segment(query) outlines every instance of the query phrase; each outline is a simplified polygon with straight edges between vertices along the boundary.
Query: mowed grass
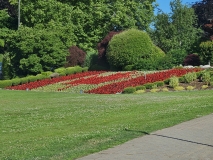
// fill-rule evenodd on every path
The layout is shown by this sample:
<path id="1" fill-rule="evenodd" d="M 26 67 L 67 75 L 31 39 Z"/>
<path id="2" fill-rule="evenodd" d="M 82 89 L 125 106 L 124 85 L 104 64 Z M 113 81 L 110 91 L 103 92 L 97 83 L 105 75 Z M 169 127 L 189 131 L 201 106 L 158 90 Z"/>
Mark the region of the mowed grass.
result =
<path id="1" fill-rule="evenodd" d="M 0 138 L 0 160 L 7 160 L 62 160 L 73 159 L 87 155 L 125 142 L 136 137 L 142 136 L 147 133 L 174 125 L 194 118 L 213 113 L 213 90 L 194 91 L 172 92 L 151 93 L 126 95 L 126 94 L 105 95 L 79 94 L 64 93 L 23 91 L 16 91 L 0 90 L 0 117 L 1 121 Z"/>

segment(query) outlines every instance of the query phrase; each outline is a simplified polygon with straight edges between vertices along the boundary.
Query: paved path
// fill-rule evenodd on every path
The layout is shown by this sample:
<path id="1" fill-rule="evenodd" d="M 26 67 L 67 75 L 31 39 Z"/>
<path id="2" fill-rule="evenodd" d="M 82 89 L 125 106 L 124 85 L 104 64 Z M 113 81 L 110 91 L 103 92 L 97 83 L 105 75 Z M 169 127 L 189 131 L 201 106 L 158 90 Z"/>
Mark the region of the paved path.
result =
<path id="1" fill-rule="evenodd" d="M 145 136 L 138 138 L 134 139 L 116 147 L 83 157 L 77 160 L 213 160 L 213 114 L 202 117 L 186 122 L 180 124 L 175 126 L 157 131 Z"/>

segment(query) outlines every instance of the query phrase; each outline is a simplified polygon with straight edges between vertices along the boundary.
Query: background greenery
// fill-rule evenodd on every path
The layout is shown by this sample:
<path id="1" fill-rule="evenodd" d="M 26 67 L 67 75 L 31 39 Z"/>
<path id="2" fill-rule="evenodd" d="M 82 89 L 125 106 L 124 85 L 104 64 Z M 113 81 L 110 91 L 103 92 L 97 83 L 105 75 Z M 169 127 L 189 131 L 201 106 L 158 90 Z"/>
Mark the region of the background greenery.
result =
<path id="1" fill-rule="evenodd" d="M 114 69 L 114 66 L 108 66 L 108 62 L 101 63 L 100 59 L 101 49 L 97 50 L 97 44 L 100 42 L 104 44 L 105 38 L 110 33 L 125 31 L 129 29 L 134 28 L 147 33 L 151 37 L 151 41 L 157 46 L 156 52 L 160 50 L 167 55 L 155 62 L 155 55 L 151 60 L 143 59 L 133 66 L 129 62 L 133 54 L 141 54 L 129 52 L 129 55 L 124 54 L 120 55 L 119 59 L 126 59 L 122 62 L 125 66 L 119 66 L 119 69 L 128 70 L 135 69 L 142 70 L 167 69 L 182 64 L 186 56 L 193 53 L 197 53 L 201 59 L 200 64 L 206 64 L 212 61 L 212 30 L 207 26 L 211 26 L 209 19 L 211 15 L 211 0 L 204 0 L 201 2 L 197 2 L 192 5 L 183 5 L 181 0 L 171 0 L 171 13 L 164 13 L 160 10 L 155 17 L 154 12 L 156 5 L 155 0 L 145 0 L 125 1 L 117 0 L 109 3 L 108 0 L 73 1 L 61 0 L 51 0 L 47 1 L 39 0 L 35 2 L 32 0 L 22 0 L 20 4 L 20 26 L 18 26 L 18 0 L 0 0 L 0 54 L 4 54 L 3 65 L 3 78 L 8 79 L 30 75 L 36 75 L 43 71 L 52 71 L 56 68 L 65 66 L 67 55 L 73 56 L 77 59 L 81 59 L 81 55 L 67 52 L 71 46 L 76 46 L 88 54 L 85 57 L 82 65 L 94 70 Z M 142 45 L 142 49 L 146 51 L 146 45 Z M 115 47 L 113 52 L 118 52 Z"/>

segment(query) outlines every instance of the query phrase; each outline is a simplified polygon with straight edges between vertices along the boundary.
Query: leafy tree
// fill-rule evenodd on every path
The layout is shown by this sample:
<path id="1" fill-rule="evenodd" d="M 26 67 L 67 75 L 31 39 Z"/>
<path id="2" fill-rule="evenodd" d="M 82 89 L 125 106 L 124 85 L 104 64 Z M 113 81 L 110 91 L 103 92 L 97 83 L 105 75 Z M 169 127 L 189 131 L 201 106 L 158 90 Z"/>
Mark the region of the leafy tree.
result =
<path id="1" fill-rule="evenodd" d="M 68 47 L 67 43 L 68 39 L 64 38 L 64 34 L 70 30 L 63 26 L 58 25 L 60 24 L 49 23 L 47 28 L 41 25 L 37 25 L 33 28 L 21 26 L 18 30 L 13 32 L 7 40 L 7 44 L 9 47 L 8 51 L 11 62 L 13 65 L 13 71 L 14 75 L 19 75 L 36 74 L 42 71 L 46 71 L 63 66 L 65 63 L 66 57 L 68 54 Z"/>
<path id="2" fill-rule="evenodd" d="M 200 45 L 200 50 L 199 55 L 200 53 L 201 60 L 203 64 L 206 64 L 210 62 L 212 65 L 213 63 L 213 41 L 205 41 L 207 42 L 202 42 Z"/>
<path id="3" fill-rule="evenodd" d="M 158 46 L 166 52 L 168 52 L 171 50 L 185 50 L 185 52 L 190 52 L 192 49 L 195 43 L 198 41 L 201 31 L 196 25 L 197 19 L 193 9 L 189 7 L 186 5 L 181 4 L 181 0 L 174 0 L 170 2 L 171 9 L 171 13 L 169 14 L 164 13 L 160 11 L 156 17 L 156 19 L 154 23 L 154 28 L 152 32 L 151 31 L 151 35 L 156 45 Z"/>
<path id="4" fill-rule="evenodd" d="M 192 7 L 193 8 L 194 8 L 196 16 L 197 14 L 198 20 L 198 24 L 201 28 L 202 27 L 206 34 L 205 33 L 205 38 L 208 39 L 209 39 L 213 40 L 213 9 L 212 11 L 213 5 L 213 0 L 201 0 L 203 1 L 198 1 L 193 4 Z"/>
<path id="5" fill-rule="evenodd" d="M 58 0 L 47 0 L 49 1 L 37 0 L 36 2 L 31 0 L 22 0 L 21 7 L 21 24 L 32 28 L 35 24 L 40 23 L 44 24 L 49 22 L 51 20 L 62 23 L 67 26 L 67 22 L 72 22 L 72 26 L 76 37 L 75 41 L 77 45 L 81 48 L 86 51 L 90 51 L 96 49 L 97 42 L 101 40 L 109 31 L 126 29 L 135 26 L 143 30 L 149 28 L 149 24 L 150 24 L 154 15 L 153 8 L 153 3 L 156 0 L 142 0 L 128 1 L 114 0 L 116 1 L 100 0 L 78 1 L 74 0 L 70 1 L 64 0 L 56 1 Z M 18 1 L 13 0 L 16 6 Z"/>

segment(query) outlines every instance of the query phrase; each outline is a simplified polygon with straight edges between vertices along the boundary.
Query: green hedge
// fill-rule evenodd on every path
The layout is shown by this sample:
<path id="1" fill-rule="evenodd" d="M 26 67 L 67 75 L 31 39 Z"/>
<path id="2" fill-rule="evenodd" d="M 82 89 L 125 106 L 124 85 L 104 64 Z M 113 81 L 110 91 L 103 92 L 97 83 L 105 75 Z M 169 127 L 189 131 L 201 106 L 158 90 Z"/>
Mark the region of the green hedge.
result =
<path id="1" fill-rule="evenodd" d="M 13 86 L 21 84 L 21 79 L 19 78 L 14 78 L 16 79 L 12 79 L 12 84 Z"/>
<path id="2" fill-rule="evenodd" d="M 124 88 L 123 93 L 126 94 L 130 94 L 135 92 L 136 90 L 136 88 L 134 87 L 126 87 L 128 88 Z"/>
<path id="3" fill-rule="evenodd" d="M 1 80 L 0 83 L 0 88 L 5 88 L 11 86 L 12 86 L 12 80 Z"/>

